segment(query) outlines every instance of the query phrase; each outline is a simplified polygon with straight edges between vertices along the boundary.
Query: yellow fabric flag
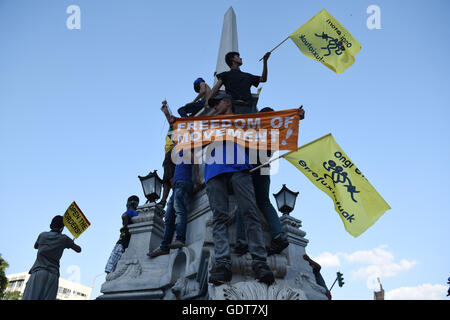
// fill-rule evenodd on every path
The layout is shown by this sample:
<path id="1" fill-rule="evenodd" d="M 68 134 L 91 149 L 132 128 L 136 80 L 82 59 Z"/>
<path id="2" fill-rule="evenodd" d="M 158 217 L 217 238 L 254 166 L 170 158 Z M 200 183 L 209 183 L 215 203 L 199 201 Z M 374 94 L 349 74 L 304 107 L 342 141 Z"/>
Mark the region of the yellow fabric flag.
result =
<path id="1" fill-rule="evenodd" d="M 172 140 L 169 134 L 167 135 L 166 136 L 166 143 L 164 148 L 165 150 L 165 154 L 168 154 L 166 153 L 172 150 L 172 149 L 175 144 Z"/>
<path id="2" fill-rule="evenodd" d="M 353 64 L 355 60 L 354 56 L 361 50 L 361 44 L 329 13 L 324 8 L 321 11 L 289 36 L 302 52 L 308 57 L 320 62 L 337 73 L 341 73 Z"/>
<path id="3" fill-rule="evenodd" d="M 345 229 L 353 236 L 357 237 L 375 223 L 390 207 L 349 158 L 336 142 L 331 134 L 327 135 L 301 147 L 296 151 L 291 152 L 282 156 L 296 167 L 314 184 L 321 190 L 325 192 L 334 202 L 335 208 L 344 224 Z"/>

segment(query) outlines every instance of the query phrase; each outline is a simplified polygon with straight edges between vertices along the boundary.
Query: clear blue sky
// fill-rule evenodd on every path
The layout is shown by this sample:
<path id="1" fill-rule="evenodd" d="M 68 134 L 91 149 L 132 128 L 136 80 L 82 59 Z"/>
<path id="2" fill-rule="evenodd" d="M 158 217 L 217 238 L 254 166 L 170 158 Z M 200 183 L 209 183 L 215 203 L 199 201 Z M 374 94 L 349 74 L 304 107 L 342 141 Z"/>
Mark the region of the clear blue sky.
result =
<path id="1" fill-rule="evenodd" d="M 448 252 L 450 219 L 448 210 L 450 161 L 448 121 L 449 115 L 449 63 L 445 60 L 449 51 L 448 1 L 304 1 L 136 1 L 100 1 L 72 0 L 34 1 L 0 0 L 0 211 L 1 217 L 0 252 L 10 265 L 6 273 L 28 272 L 35 258 L 34 242 L 40 232 L 47 230 L 52 216 L 63 213 L 74 199 L 93 224 L 76 242 L 84 249 L 81 254 L 66 250 L 61 261 L 61 276 L 67 278 L 70 265 L 80 266 L 82 284 L 90 285 L 96 275 L 103 273 L 105 263 L 117 239 L 127 196 L 135 193 L 144 199 L 138 177 L 157 168 L 162 175 L 164 137 L 167 127 L 159 106 L 165 97 L 173 110 L 193 99 L 192 81 L 200 75 L 212 86 L 224 13 L 231 5 L 236 11 L 240 50 L 244 64 L 241 70 L 261 75 L 260 57 L 322 9 L 326 9 L 347 28 L 363 46 L 354 65 L 339 75 L 303 55 L 290 40 L 275 51 L 269 59 L 269 81 L 263 85 L 259 105 L 281 110 L 304 105 L 307 117 L 300 125 L 299 146 L 331 132 L 336 140 L 392 208 L 361 236 L 355 239 L 345 231 L 331 200 L 290 164 L 282 160 L 277 174 L 272 175 L 272 193 L 277 192 L 283 183 L 300 193 L 293 216 L 302 220 L 309 242 L 306 252 L 321 263 L 323 277 L 330 286 L 338 270 L 344 273 L 345 285 L 332 290 L 334 299 L 373 299 L 374 276 L 380 276 L 388 298 L 445 299 L 450 261 Z M 81 30 L 68 30 L 66 8 L 73 3 L 81 7 Z M 381 7 L 381 30 L 369 30 L 366 25 L 368 5 Z M 103 277 L 98 277 L 93 296 L 98 296 Z"/>

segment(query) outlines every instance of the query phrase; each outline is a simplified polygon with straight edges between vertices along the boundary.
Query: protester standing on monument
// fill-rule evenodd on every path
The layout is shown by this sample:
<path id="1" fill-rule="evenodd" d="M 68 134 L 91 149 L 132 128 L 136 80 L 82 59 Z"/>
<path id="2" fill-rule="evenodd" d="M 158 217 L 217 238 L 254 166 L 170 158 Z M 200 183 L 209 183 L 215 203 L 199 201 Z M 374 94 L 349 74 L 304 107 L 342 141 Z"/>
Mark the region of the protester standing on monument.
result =
<path id="1" fill-rule="evenodd" d="M 161 111 L 163 112 L 169 125 L 169 129 L 165 139 L 166 139 L 165 150 L 165 155 L 163 163 L 163 177 L 162 181 L 163 187 L 163 194 L 161 200 L 157 204 L 162 210 L 166 205 L 168 197 L 173 184 L 173 178 L 175 167 L 175 165 L 171 159 L 171 152 L 174 146 L 174 142 L 172 141 L 171 137 L 173 130 L 172 124 L 176 118 L 171 114 L 166 99 L 162 103 Z"/>
<path id="2" fill-rule="evenodd" d="M 178 109 L 178 113 L 179 113 L 181 117 L 188 117 L 193 116 L 201 110 L 204 106 L 207 98 L 211 92 L 211 88 L 206 84 L 205 80 L 201 78 L 197 78 L 194 82 L 194 91 L 198 94 L 193 101 Z"/>
<path id="3" fill-rule="evenodd" d="M 139 198 L 135 195 L 128 197 L 126 205 L 127 211 L 122 214 L 122 227 L 120 230 L 120 237 L 112 251 L 105 268 L 105 272 L 108 274 L 115 271 L 118 262 L 129 244 L 131 236 L 128 229 L 128 225 L 132 224 L 132 218 L 139 215 L 136 210 L 139 204 Z"/>
<path id="4" fill-rule="evenodd" d="M 256 202 L 259 209 L 263 214 L 269 226 L 272 240 L 270 246 L 267 250 L 268 255 L 277 254 L 281 253 L 289 244 L 284 228 L 282 226 L 276 210 L 271 203 L 269 198 L 270 186 L 270 176 L 269 172 L 261 172 L 262 169 L 269 171 L 270 169 L 270 164 L 268 164 L 263 167 L 254 171 L 251 173 L 255 194 Z M 240 255 L 245 254 L 248 250 L 248 246 L 245 233 L 245 231 L 239 207 L 236 214 L 236 242 L 235 253 Z M 304 119 L 304 109 L 299 109 L 300 120 Z M 259 112 L 269 112 L 274 111 L 272 108 L 266 107 Z M 255 167 L 262 165 L 258 151 L 257 164 L 256 162 Z M 271 151 L 267 151 L 268 159 L 272 155 Z"/>
<path id="5" fill-rule="evenodd" d="M 168 203 L 164 221 L 164 226 L 165 224 L 163 239 L 159 247 L 153 251 L 146 254 L 151 258 L 153 258 L 170 253 L 170 249 L 176 249 L 185 247 L 187 223 L 187 216 L 190 202 L 194 188 L 197 189 L 200 184 L 201 184 L 199 174 L 198 164 L 193 164 L 193 154 L 183 158 L 183 150 L 179 152 L 180 162 L 176 165 L 173 180 L 173 191 Z M 176 233 L 176 240 L 172 243 L 174 233 Z"/>
<path id="6" fill-rule="evenodd" d="M 256 279 L 270 286 L 274 281 L 274 276 L 266 262 L 267 254 L 263 241 L 261 224 L 259 220 L 253 185 L 249 171 L 253 167 L 249 162 L 248 154 L 245 149 L 234 142 L 230 144 L 221 141 L 207 147 L 215 149 L 210 152 L 213 158 L 216 153 L 224 156 L 216 162 L 205 160 L 205 176 L 206 188 L 213 216 L 213 235 L 215 255 L 215 267 L 211 272 L 209 281 L 215 285 L 219 285 L 231 280 L 232 276 L 231 266 L 230 243 L 227 223 L 229 218 L 228 205 L 228 192 L 230 187 L 235 195 L 237 204 L 241 211 L 248 238 L 248 245 L 252 260 L 252 267 Z M 232 98 L 229 94 L 220 93 L 208 101 L 218 114 L 232 114 Z M 227 158 L 227 152 L 234 155 L 234 160 Z M 227 146 L 233 148 L 235 150 L 227 150 Z"/>
<path id="7" fill-rule="evenodd" d="M 261 76 L 257 76 L 247 73 L 241 71 L 240 68 L 242 65 L 242 59 L 238 52 L 230 52 L 225 55 L 226 64 L 230 67 L 230 71 L 223 72 L 216 75 L 218 80 L 211 91 L 208 99 L 215 96 L 221 86 L 224 85 L 226 93 L 232 96 L 232 102 L 235 114 L 253 113 L 256 112 L 256 105 L 254 105 L 251 90 L 251 86 L 257 87 L 259 83 L 263 83 L 267 81 L 268 70 L 267 65 L 267 61 L 270 56 L 270 52 L 266 53 L 263 58 L 263 72 Z M 207 107 L 210 105 L 204 105 Z"/>
<path id="8" fill-rule="evenodd" d="M 29 272 L 31 275 L 26 285 L 22 300 L 56 300 L 57 292 L 58 291 L 60 262 L 64 249 L 71 249 L 79 253 L 82 248 L 75 244 L 74 241 L 67 236 L 62 234 L 64 227 L 63 216 L 57 215 L 52 219 L 49 232 L 42 232 L 39 236 L 33 248 L 38 249 L 36 261 Z"/>

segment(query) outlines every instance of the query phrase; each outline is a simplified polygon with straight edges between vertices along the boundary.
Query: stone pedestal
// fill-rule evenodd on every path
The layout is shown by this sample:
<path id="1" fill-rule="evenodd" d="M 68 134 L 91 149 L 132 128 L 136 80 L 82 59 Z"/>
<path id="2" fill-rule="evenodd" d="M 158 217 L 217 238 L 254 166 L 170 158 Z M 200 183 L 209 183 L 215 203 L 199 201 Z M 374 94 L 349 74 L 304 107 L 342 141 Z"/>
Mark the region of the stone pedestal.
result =
<path id="1" fill-rule="evenodd" d="M 326 289 L 316 284 L 315 277 L 309 264 L 303 258 L 308 240 L 303 237 L 307 234 L 300 229 L 301 221 L 290 216 L 282 216 L 281 221 L 287 233 L 290 244 L 281 254 L 269 256 L 267 261 L 275 276 L 276 282 L 270 286 L 255 281 L 251 267 L 251 257 L 249 253 L 239 256 L 232 254 L 232 265 L 233 277 L 231 283 L 220 286 L 213 286 L 207 282 L 210 270 L 214 263 L 214 246 L 212 236 L 212 214 L 205 190 L 201 190 L 193 197 L 189 212 L 185 248 L 171 250 L 169 254 L 150 259 L 146 254 L 159 246 L 161 242 L 164 228 L 163 219 L 164 212 L 151 203 L 138 208 L 139 215 L 133 218 L 133 224 L 129 226 L 131 237 L 129 246 L 118 263 L 116 271 L 108 275 L 101 288 L 102 295 L 96 299 L 223 299 L 227 300 L 246 299 L 267 299 L 274 300 L 297 299 L 317 299 L 326 300 Z M 231 209 L 229 224 L 230 241 L 233 250 L 236 238 L 235 215 L 235 205 L 232 198 L 229 205 Z M 270 243 L 270 233 L 267 225 L 264 221 L 263 226 L 264 237 L 267 247 Z"/>

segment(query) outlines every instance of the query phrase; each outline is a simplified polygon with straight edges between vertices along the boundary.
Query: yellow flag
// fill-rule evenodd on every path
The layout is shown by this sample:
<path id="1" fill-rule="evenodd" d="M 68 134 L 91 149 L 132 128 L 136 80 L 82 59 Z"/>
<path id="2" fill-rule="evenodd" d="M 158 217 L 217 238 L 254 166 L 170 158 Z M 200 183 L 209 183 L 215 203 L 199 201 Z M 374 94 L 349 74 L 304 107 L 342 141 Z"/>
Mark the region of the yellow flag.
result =
<path id="1" fill-rule="evenodd" d="M 169 134 L 167 135 L 166 136 L 166 143 L 164 149 L 165 147 L 165 153 L 166 153 L 172 150 L 172 149 L 174 145 L 174 143 L 171 138 Z"/>
<path id="2" fill-rule="evenodd" d="M 63 223 L 75 238 L 78 238 L 90 225 L 90 223 L 84 215 L 82 211 L 74 201 L 68 208 L 65 213 L 63 217 Z"/>
<path id="3" fill-rule="evenodd" d="M 321 190 L 325 192 L 334 202 L 335 208 L 344 224 L 345 229 L 352 235 L 356 237 L 360 235 L 377 221 L 390 207 L 349 158 L 336 142 L 331 134 L 327 135 L 301 147 L 297 150 L 282 156 L 296 167 L 314 184 Z"/>
<path id="4" fill-rule="evenodd" d="M 320 62 L 337 73 L 341 73 L 353 64 L 355 60 L 354 56 L 361 50 L 361 45 L 333 16 L 323 9 L 307 22 L 289 36 L 293 41 L 306 56 Z"/>

